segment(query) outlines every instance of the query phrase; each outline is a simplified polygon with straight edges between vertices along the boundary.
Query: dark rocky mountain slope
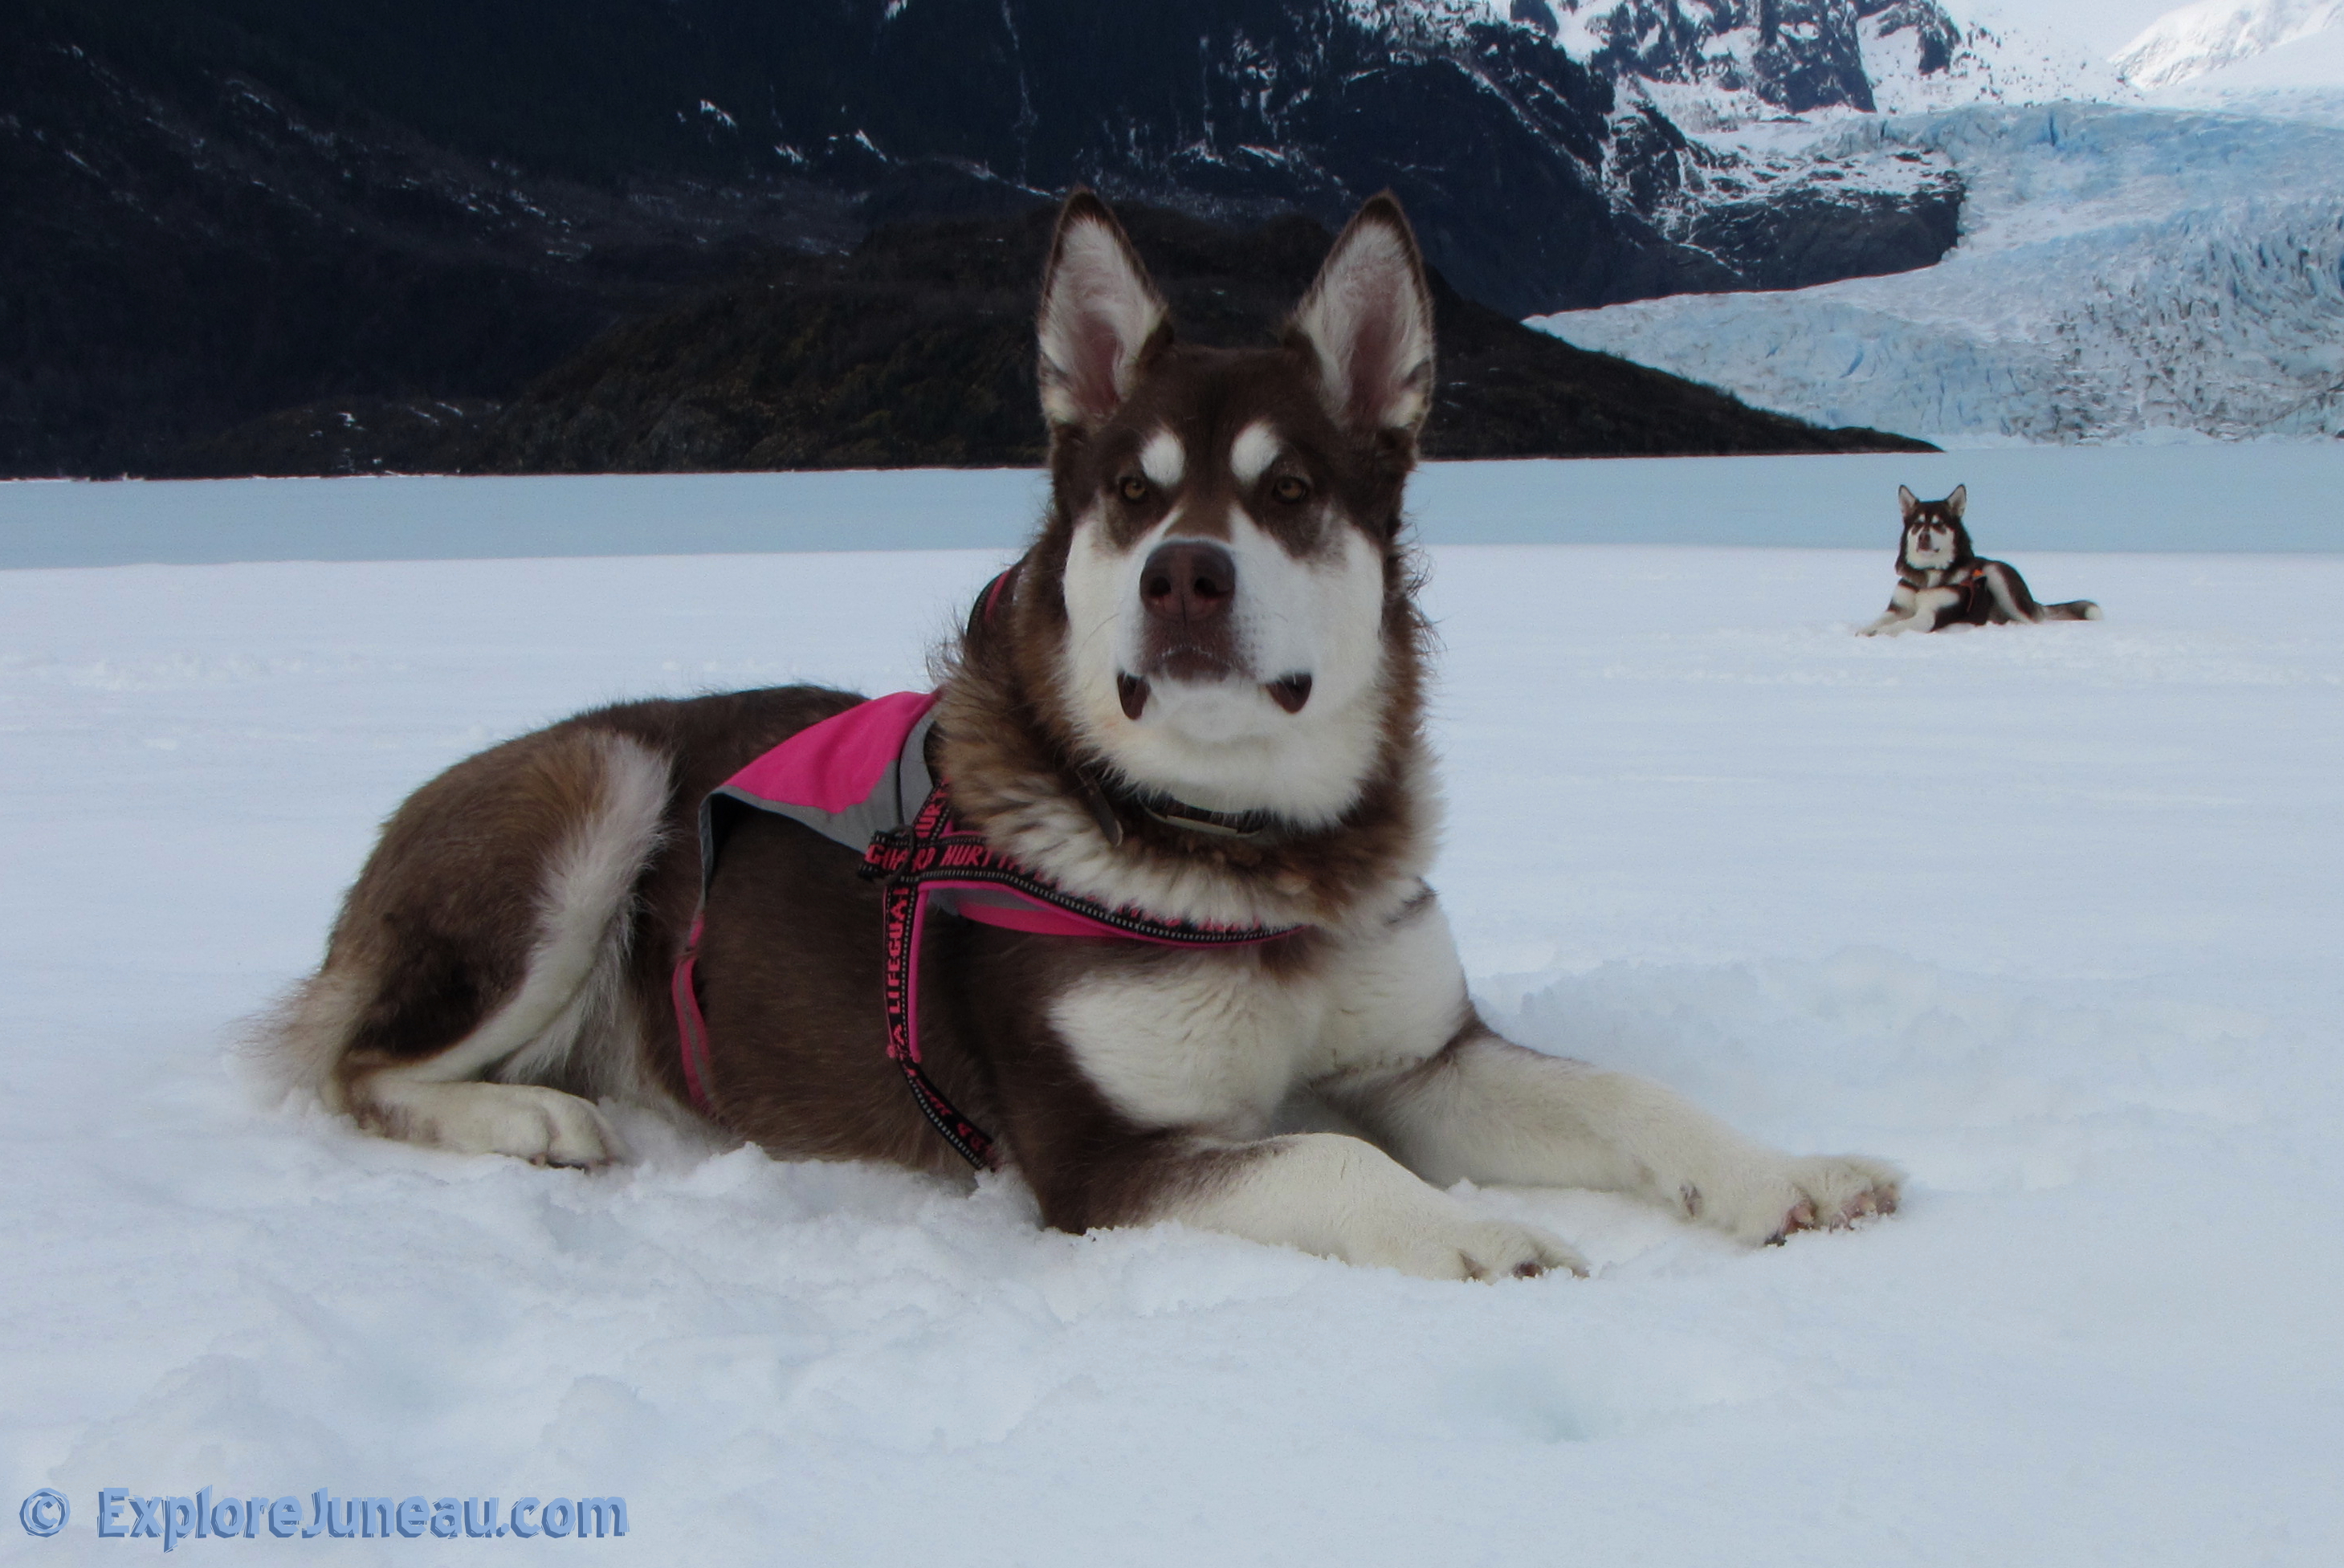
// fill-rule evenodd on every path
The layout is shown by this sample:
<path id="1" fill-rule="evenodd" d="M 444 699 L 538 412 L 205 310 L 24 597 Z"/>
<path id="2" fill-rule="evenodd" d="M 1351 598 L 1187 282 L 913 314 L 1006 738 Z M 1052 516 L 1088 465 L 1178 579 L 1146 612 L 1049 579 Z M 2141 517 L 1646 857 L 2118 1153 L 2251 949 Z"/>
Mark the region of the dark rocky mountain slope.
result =
<path id="1" fill-rule="evenodd" d="M 1512 315 L 1695 289 L 1783 286 L 1927 264 L 1951 244 L 1960 193 L 1944 181 L 1872 190 L 1850 180 L 1740 193 L 1648 103 L 1624 103 L 1612 75 L 1675 69 L 1658 45 L 1572 59 L 1531 6 L 1508 22 L 1468 0 L 11 0 L 0 20 L 0 473 L 144 472 L 234 426 L 322 401 L 362 401 L 429 437 L 434 403 L 505 402 L 603 331 L 762 261 L 786 274 L 792 251 L 835 256 L 885 223 L 1018 213 L 1075 184 L 1233 224 L 1296 212 L 1329 224 L 1386 185 L 1408 202 L 1431 258 L 1464 295 Z M 1791 97 L 1859 96 L 1834 28 L 1780 25 L 1768 82 Z M 1844 0 L 1763 0 L 1761 19 L 1805 5 L 1837 19 Z"/>
<path id="2" fill-rule="evenodd" d="M 161 470 L 199 477 L 270 471 L 357 472 L 403 468 L 505 473 L 702 470 L 1039 463 L 1045 448 L 1033 373 L 1035 296 L 1055 214 L 1046 207 L 1014 218 L 898 226 L 880 230 L 847 258 L 786 258 L 605 334 L 503 407 L 419 403 L 318 406 L 257 422 L 193 447 Z M 1823 430 L 1652 369 L 1573 347 L 1461 297 L 1434 273 L 1441 378 L 1426 447 L 1432 457 L 1634 455 L 1928 449 L 1920 443 L 1866 430 Z M 1234 344 L 1266 340 L 1313 278 L 1332 236 L 1311 219 L 1289 216 L 1242 233 L 1176 214 L 1126 206 L 1122 216 L 1171 304 L 1177 329 L 1196 341 Z"/>

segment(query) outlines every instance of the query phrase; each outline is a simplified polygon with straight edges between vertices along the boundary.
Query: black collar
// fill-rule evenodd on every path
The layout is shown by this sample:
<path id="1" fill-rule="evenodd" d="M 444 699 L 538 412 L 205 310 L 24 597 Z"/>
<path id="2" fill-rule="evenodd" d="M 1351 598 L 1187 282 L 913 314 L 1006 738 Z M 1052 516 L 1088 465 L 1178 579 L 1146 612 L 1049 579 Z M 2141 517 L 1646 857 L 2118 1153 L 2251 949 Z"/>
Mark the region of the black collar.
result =
<path id="1" fill-rule="evenodd" d="M 1257 836 L 1270 826 L 1275 818 L 1270 811 L 1259 809 L 1231 813 L 1216 811 L 1189 804 L 1163 794 L 1150 798 L 1133 797 L 1134 804 L 1149 816 L 1170 826 L 1217 836 L 1241 838 Z"/>
<path id="2" fill-rule="evenodd" d="M 1267 830 L 1277 819 L 1272 812 L 1261 809 L 1240 812 L 1219 812 L 1181 801 L 1167 794 L 1118 791 L 1122 799 L 1134 809 L 1164 824 L 1188 831 L 1219 837 L 1252 838 Z M 1105 786 L 1086 769 L 1076 767 L 1075 776 L 1084 803 L 1110 846 L 1119 846 L 1125 838 L 1123 826 Z"/>

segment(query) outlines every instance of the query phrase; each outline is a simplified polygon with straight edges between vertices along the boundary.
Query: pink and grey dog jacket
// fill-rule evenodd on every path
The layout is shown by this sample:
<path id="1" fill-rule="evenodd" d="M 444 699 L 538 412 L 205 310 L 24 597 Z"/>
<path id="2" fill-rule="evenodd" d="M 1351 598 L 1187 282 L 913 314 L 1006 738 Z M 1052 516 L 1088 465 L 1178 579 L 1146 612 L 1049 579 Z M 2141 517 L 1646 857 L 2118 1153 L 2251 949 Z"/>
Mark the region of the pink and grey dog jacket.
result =
<path id="1" fill-rule="evenodd" d="M 930 913 L 1054 937 L 1233 947 L 1279 939 L 1297 928 L 1223 927 L 1158 919 L 1061 890 L 994 851 L 952 817 L 947 792 L 925 762 L 926 740 L 934 725 L 935 693 L 900 693 L 872 699 L 802 730 L 734 774 L 702 803 L 700 831 L 703 867 L 703 910 L 672 979 L 686 1083 L 696 1109 L 711 1111 L 711 1058 L 693 975 L 710 882 L 726 829 L 743 808 L 782 816 L 864 855 L 864 876 L 884 879 L 887 1052 L 903 1069 L 922 1111 L 948 1141 L 973 1164 L 990 1168 L 995 1161 L 991 1138 L 956 1111 L 923 1073 L 917 1036 L 918 946 Z"/>

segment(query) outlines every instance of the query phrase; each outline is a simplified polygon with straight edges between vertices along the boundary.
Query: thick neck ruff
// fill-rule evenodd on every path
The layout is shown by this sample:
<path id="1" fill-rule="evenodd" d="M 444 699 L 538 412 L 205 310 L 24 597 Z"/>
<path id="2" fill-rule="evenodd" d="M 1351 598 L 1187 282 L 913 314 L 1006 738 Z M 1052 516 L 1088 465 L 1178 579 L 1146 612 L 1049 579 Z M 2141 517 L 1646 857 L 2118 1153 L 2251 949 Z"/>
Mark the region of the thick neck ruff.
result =
<path id="1" fill-rule="evenodd" d="M 1964 587 L 1979 579 L 1984 574 L 1985 563 L 1974 558 L 1966 562 L 1951 563 L 1942 568 L 1922 568 L 1912 565 L 1907 559 L 1899 575 L 1911 587 Z M 1930 578 L 1940 579 L 1933 583 Z"/>
<path id="2" fill-rule="evenodd" d="M 901 693 L 861 704 L 809 728 L 763 755 L 712 792 L 701 812 L 704 909 L 671 981 L 687 1087 L 696 1109 L 710 1111 L 712 1065 L 694 977 L 708 887 L 725 836 L 745 809 L 786 818 L 864 854 L 863 875 L 884 882 L 887 1052 L 901 1067 L 922 1113 L 954 1149 L 980 1169 L 997 1163 L 993 1140 L 945 1097 L 922 1070 L 917 1028 L 920 941 L 932 911 L 1034 934 L 1224 948 L 1270 941 L 1293 934 L 1298 926 L 1194 921 L 1106 903 L 1064 889 L 991 846 L 955 817 L 947 786 L 931 776 L 925 762 L 926 740 L 935 722 L 935 694 Z M 1260 830 L 1240 818 L 1168 802 L 1143 809 L 1196 813 L 1195 830 L 1244 833 Z"/>
<path id="3" fill-rule="evenodd" d="M 1052 546 L 1047 537 L 1011 585 L 991 587 L 979 601 L 940 693 L 939 767 L 951 777 L 955 811 L 994 846 L 1062 887 L 1104 902 L 1197 923 L 1271 926 L 1308 925 L 1331 931 L 1374 928 L 1405 902 L 1429 869 L 1436 844 L 1440 799 L 1420 729 L 1423 624 L 1405 597 L 1405 562 L 1395 557 L 1385 617 L 1383 676 L 1374 697 L 1377 730 L 1348 803 L 1333 819 L 1301 823 L 1276 812 L 1259 818 L 1186 801 L 1187 818 L 1167 811 L 1169 802 L 1086 746 L 1069 715 L 1061 653 L 1069 631 L 1059 598 L 1038 572 Z"/>
<path id="4" fill-rule="evenodd" d="M 1165 793 L 1123 790 L 1120 797 L 1134 809 L 1167 826 L 1213 836 L 1250 839 L 1267 830 L 1276 821 L 1275 814 L 1263 810 L 1227 813 L 1192 805 Z M 1088 768 L 1077 767 L 1072 771 L 1084 805 L 1111 848 L 1124 843 L 1125 829 L 1114 808 L 1109 789 Z M 978 595 L 969 617 L 968 630 L 971 637 L 995 619 L 1015 590 L 1023 568 L 1022 561 L 997 574 Z"/>

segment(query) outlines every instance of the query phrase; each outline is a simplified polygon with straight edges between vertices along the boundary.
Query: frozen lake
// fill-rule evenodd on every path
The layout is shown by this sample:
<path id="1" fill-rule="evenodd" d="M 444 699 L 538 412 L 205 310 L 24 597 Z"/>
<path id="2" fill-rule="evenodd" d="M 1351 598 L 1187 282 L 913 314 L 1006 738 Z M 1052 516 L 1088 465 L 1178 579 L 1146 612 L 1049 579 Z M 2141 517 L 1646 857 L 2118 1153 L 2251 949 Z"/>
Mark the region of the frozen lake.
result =
<path id="1" fill-rule="evenodd" d="M 1040 475 L 1027 470 L 914 471 L 480 478 L 418 477 L 162 482 L 0 482 L 0 568 L 145 563 L 453 558 L 1014 548 L 1028 535 L 1046 498 Z M 1589 543 L 1894 548 L 1898 484 L 1933 498 L 1968 484 L 1981 549 L 2306 551 L 2344 549 L 2344 442 L 2159 447 L 2011 447 L 1943 455 L 1493 462 L 1430 464 L 1412 487 L 1412 515 L 1431 544 Z"/>
<path id="2" fill-rule="evenodd" d="M 2344 1081 L 2336 890 L 2344 879 L 2344 557 L 2091 553 L 2177 523 L 2172 510 L 2022 510 L 2014 454 L 1844 460 L 1847 489 L 1798 525 L 1772 482 L 1732 498 L 1733 475 L 1832 474 L 1827 467 L 1686 464 L 1702 516 L 1635 491 L 1639 464 L 1436 468 L 1418 498 L 1428 532 L 1532 525 L 1524 495 L 1597 497 L 1572 527 L 1844 528 L 1861 550 L 1442 543 L 1428 595 L 1445 647 L 1437 724 L 1453 810 L 1439 881 L 1487 1011 L 1526 1042 L 1649 1073 L 1779 1143 L 1892 1157 L 1914 1177 L 1903 1215 L 1752 1254 L 1602 1197 L 1486 1191 L 1470 1201 L 1538 1218 L 1591 1255 L 1595 1277 L 1442 1287 L 1169 1228 L 1076 1239 L 1037 1231 L 1026 1193 L 687 1147 L 637 1121 L 642 1161 L 594 1177 L 413 1150 L 248 1098 L 231 1064 L 233 1026 L 305 968 L 380 817 L 434 769 L 511 732 L 605 699 L 811 678 L 880 691 L 910 686 L 1034 506 L 1028 476 L 5 487 L 9 557 L 241 554 L 502 554 L 591 521 L 596 551 L 715 548 L 732 529 L 832 528 L 891 485 L 897 546 L 943 515 L 992 533 L 949 552 L 149 566 L 0 571 L 0 1004 L 12 1083 L 0 1114 L 0 1481 L 70 1497 L 67 1538 L 0 1534 L 0 1562 L 93 1562 L 96 1494 L 625 1496 L 631 1538 L 590 1549 L 608 1562 L 884 1564 L 969 1556 L 1047 1567 L 1197 1563 L 2306 1565 L 2341 1562 Z M 1986 549 L 2017 558 L 2039 596 L 2100 599 L 2106 622 L 1872 641 L 1850 634 L 1884 601 L 1897 478 L 1934 494 L 1966 477 Z M 2335 487 L 2290 518 L 2231 495 L 2240 546 L 2335 545 Z M 318 1562 L 503 1561 L 504 1546 L 339 1541 Z M 2226 450 L 2230 475 L 2312 473 L 2308 457 Z"/>

